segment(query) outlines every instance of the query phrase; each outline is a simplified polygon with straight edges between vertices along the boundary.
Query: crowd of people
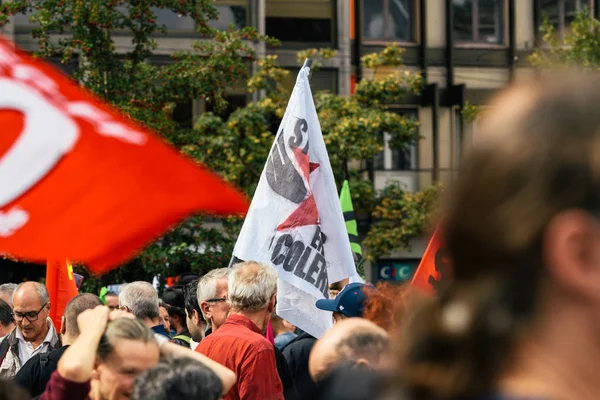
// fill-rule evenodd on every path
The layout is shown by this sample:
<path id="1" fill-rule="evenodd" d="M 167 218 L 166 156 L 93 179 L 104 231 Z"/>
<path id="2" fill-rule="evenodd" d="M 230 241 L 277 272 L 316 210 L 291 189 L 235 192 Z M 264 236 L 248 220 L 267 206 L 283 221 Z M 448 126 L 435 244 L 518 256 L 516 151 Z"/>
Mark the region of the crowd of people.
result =
<path id="1" fill-rule="evenodd" d="M 468 152 L 456 182 L 446 195 L 440 226 L 445 252 L 452 265 L 452 279 L 443 280 L 432 297 L 403 286 L 331 283 L 330 298 L 316 301 L 316 308 L 332 313 L 333 327 L 318 339 L 276 316 L 277 274 L 273 267 L 250 261 L 200 275 L 186 274 L 160 295 L 149 282 L 129 282 L 117 293 L 107 293 L 104 302 L 92 294 L 79 294 L 68 303 L 59 328 L 48 318 L 51 305 L 46 287 L 36 282 L 0 285 L 0 399 L 220 399 L 234 400 L 285 399 L 521 400 L 600 399 L 600 377 L 596 377 L 600 352 L 600 112 L 600 81 L 595 75 L 567 73 L 540 78 L 507 90 L 495 100 Z"/>

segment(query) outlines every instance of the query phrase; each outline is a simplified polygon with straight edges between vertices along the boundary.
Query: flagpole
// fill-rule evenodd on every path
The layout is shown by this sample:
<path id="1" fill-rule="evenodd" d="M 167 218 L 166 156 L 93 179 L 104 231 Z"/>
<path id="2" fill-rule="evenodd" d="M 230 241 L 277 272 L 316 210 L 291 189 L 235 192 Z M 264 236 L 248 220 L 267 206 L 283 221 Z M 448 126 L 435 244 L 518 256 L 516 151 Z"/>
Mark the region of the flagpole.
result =
<path id="1" fill-rule="evenodd" d="M 312 63 L 313 63 L 312 59 L 308 58 L 305 59 L 302 69 L 308 67 L 309 69 L 309 75 L 308 77 L 310 81 L 310 79 L 312 75 Z"/>

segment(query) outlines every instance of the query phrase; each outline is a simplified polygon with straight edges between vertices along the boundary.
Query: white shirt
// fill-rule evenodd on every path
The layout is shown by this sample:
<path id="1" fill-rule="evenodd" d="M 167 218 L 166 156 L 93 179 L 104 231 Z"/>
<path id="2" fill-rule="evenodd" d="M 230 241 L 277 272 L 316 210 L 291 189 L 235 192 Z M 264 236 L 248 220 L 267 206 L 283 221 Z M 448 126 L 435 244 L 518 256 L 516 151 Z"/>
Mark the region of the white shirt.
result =
<path id="1" fill-rule="evenodd" d="M 199 344 L 199 342 L 195 342 L 192 338 L 190 341 L 190 348 L 194 351 Z"/>
<path id="2" fill-rule="evenodd" d="M 53 337 L 53 327 L 48 323 L 48 331 L 43 343 L 34 349 L 32 343 L 25 340 L 20 329 L 18 327 L 16 333 L 16 337 L 18 340 L 18 345 L 20 364 L 22 366 L 33 356 L 39 353 L 43 353 L 48 351 L 50 345 Z"/>

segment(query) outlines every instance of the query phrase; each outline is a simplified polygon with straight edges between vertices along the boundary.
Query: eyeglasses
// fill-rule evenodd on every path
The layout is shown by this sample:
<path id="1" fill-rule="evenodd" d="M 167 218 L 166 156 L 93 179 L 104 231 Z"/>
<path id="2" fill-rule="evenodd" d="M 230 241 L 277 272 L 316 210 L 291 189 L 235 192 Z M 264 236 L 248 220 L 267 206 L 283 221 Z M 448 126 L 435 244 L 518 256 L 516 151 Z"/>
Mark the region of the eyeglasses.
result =
<path id="1" fill-rule="evenodd" d="M 205 301 L 207 302 L 216 302 L 227 301 L 227 298 L 212 298 L 214 299 L 209 299 Z"/>
<path id="2" fill-rule="evenodd" d="M 16 312 L 14 312 L 14 318 L 16 322 L 21 322 L 24 318 L 28 320 L 30 323 L 35 321 L 38 320 L 39 315 L 44 308 L 45 308 L 48 303 L 47 301 L 36 313 L 36 311 L 32 311 L 24 313 Z"/>

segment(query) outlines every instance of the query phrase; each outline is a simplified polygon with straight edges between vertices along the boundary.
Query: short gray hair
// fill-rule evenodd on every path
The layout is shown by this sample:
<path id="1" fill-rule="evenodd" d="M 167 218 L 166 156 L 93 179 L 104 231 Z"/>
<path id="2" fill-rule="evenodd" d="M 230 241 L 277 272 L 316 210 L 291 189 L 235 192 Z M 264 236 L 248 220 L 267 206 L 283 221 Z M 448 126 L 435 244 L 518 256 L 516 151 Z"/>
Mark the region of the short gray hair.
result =
<path id="1" fill-rule="evenodd" d="M 154 287 L 149 282 L 141 281 L 137 281 L 125 285 L 122 289 L 119 295 L 119 305 L 122 307 L 127 307 L 131 313 L 142 320 L 147 319 L 153 320 L 159 317 L 159 299 L 158 294 Z"/>
<path id="2" fill-rule="evenodd" d="M 237 264 L 233 266 L 228 282 L 228 296 L 231 307 L 236 310 L 245 311 L 258 311 L 264 309 L 268 304 L 270 300 L 277 290 L 277 273 L 274 268 L 254 261 L 250 261 Z"/>
<path id="3" fill-rule="evenodd" d="M 12 300 L 14 305 L 14 298 L 17 293 L 22 286 L 25 285 L 33 284 L 36 292 L 40 300 L 41 304 L 47 304 L 50 300 L 49 294 L 47 288 L 42 284 L 38 282 L 28 281 L 19 284 L 14 290 L 12 294 Z"/>
<path id="4" fill-rule="evenodd" d="M 12 299 L 14 292 L 18 286 L 16 283 L 6 283 L 0 285 L 0 295 L 8 295 L 8 298 Z"/>
<path id="5" fill-rule="evenodd" d="M 206 274 L 198 281 L 197 288 L 197 299 L 199 305 L 202 302 L 216 297 L 217 284 L 220 279 L 226 278 L 230 275 L 231 269 L 229 268 L 222 268 L 216 269 L 210 271 Z M 202 314 L 204 319 L 208 322 L 208 320 L 203 312 Z"/>

